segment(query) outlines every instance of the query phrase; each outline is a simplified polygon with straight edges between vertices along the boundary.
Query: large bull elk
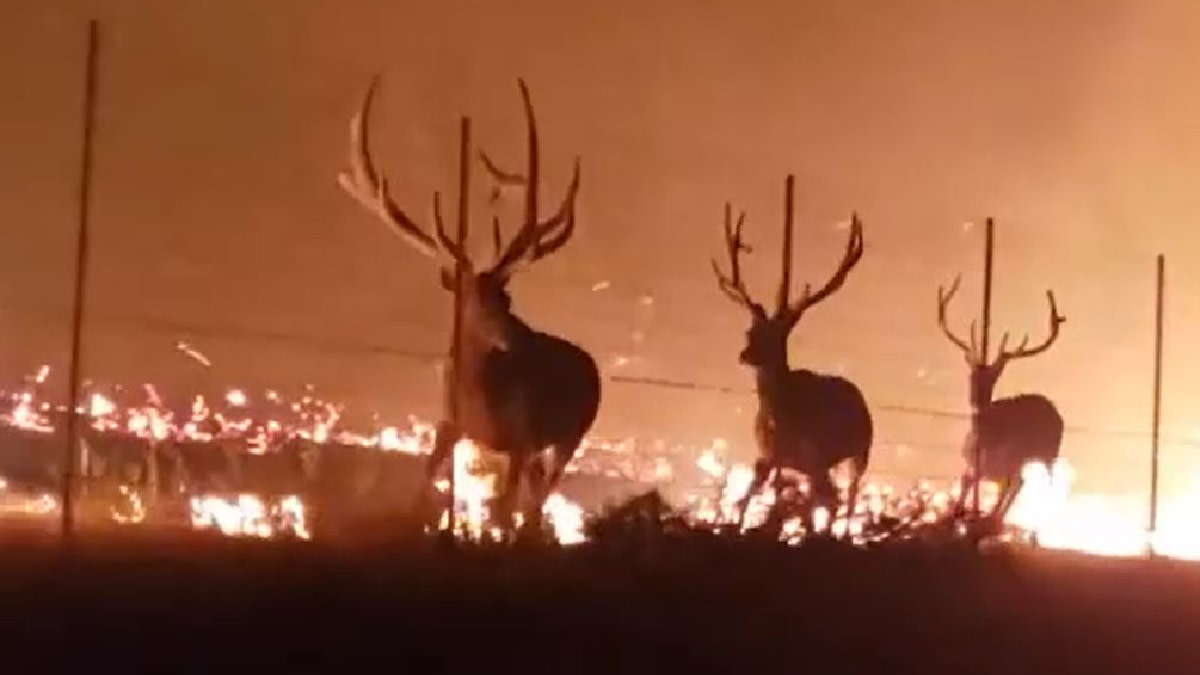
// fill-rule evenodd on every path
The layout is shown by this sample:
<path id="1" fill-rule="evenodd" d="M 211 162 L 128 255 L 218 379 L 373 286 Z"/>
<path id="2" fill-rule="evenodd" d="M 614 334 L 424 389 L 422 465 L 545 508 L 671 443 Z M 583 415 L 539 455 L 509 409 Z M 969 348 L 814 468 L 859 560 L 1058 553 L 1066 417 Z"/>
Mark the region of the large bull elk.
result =
<path id="1" fill-rule="evenodd" d="M 960 277 L 948 288 L 939 286 L 937 312 L 938 324 L 944 335 L 963 352 L 969 371 L 969 400 L 971 408 L 971 426 L 963 448 L 966 470 L 961 483 L 958 511 L 962 512 L 969 489 L 979 480 L 992 480 L 1000 485 L 1000 494 L 991 515 L 994 522 L 1001 523 L 1023 484 L 1022 469 L 1029 462 L 1042 462 L 1049 468 L 1058 456 L 1064 431 L 1064 422 L 1055 405 L 1045 396 L 1029 393 L 998 399 L 993 398 L 996 384 L 1011 360 L 1036 356 L 1046 351 L 1057 339 L 1065 319 L 1059 312 L 1053 292 L 1047 289 L 1049 308 L 1049 333 L 1042 343 L 1030 346 L 1028 334 L 1013 348 L 1009 349 L 1010 335 L 1005 333 L 1000 342 L 996 358 L 992 361 L 977 343 L 975 324 L 971 326 L 969 341 L 955 335 L 948 325 L 947 310 L 960 285 Z"/>
<path id="2" fill-rule="evenodd" d="M 343 189 L 413 248 L 439 263 L 443 288 L 454 291 L 457 265 L 463 266 L 463 322 L 459 365 L 445 369 L 446 412 L 456 396 L 459 403 L 457 423 L 447 414 L 439 424 L 420 501 L 424 504 L 433 478 L 457 442 L 465 437 L 509 458 L 509 469 L 499 503 L 502 518 L 510 518 L 524 475 L 534 496 L 531 522 L 540 522 L 541 507 L 596 418 L 600 397 L 600 379 L 596 363 L 584 349 L 561 338 L 533 329 L 514 313 L 507 286 L 514 273 L 558 251 L 568 242 L 575 228 L 575 204 L 581 177 L 578 158 L 567 191 L 557 210 L 545 219 L 539 212 L 540 167 L 539 142 L 532 102 L 524 81 L 519 81 L 527 127 L 528 158 L 524 173 L 502 171 L 482 152 L 482 162 L 497 184 L 523 189 L 523 219 L 514 236 L 504 245 L 498 221 L 493 222 L 497 259 L 488 267 L 479 267 L 447 234 L 436 192 L 433 201 L 434 233 L 419 225 L 393 200 L 388 183 L 371 158 L 368 139 L 369 118 L 378 83 L 378 77 L 368 89 L 350 130 L 350 169 L 338 178 Z M 548 468 L 543 453 L 552 450 Z"/>
<path id="3" fill-rule="evenodd" d="M 750 499 L 761 489 L 771 473 L 788 467 L 807 476 L 814 502 L 836 504 L 838 494 L 829 474 L 833 468 L 849 459 L 853 474 L 849 494 L 848 515 L 852 519 L 861 478 L 866 469 L 873 438 L 873 422 L 861 391 L 847 379 L 789 367 L 787 339 L 804 313 L 839 290 L 863 254 L 862 225 L 856 214 L 852 217 L 848 245 L 834 274 L 818 291 L 806 284 L 799 299 L 790 299 L 792 248 L 794 176 L 787 176 L 781 279 L 773 312 L 768 314 L 764 306 L 752 299 L 741 276 L 740 255 L 751 250 L 742 239 L 743 213 L 734 220 L 730 204 L 726 203 L 724 231 L 730 267 L 729 275 L 723 272 L 715 259 L 712 266 L 722 293 L 749 312 L 752 319 L 739 360 L 755 370 L 759 407 L 754 428 L 760 457 L 756 462 L 751 486 L 739 506 L 739 525 Z"/>

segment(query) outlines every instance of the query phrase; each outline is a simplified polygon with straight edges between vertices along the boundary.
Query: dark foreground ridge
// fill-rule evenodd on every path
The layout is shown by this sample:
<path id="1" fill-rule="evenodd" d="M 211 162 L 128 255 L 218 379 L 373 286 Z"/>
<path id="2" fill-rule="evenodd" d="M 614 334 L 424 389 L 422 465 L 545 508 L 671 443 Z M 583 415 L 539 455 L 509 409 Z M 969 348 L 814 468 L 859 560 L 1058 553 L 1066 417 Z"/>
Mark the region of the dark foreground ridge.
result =
<path id="1" fill-rule="evenodd" d="M 509 548 L 450 545 L 427 539 L 356 547 L 232 540 L 188 535 L 122 532 L 81 537 L 68 554 L 51 538 L 2 539 L 5 660 L 20 673 L 125 667 L 212 672 L 332 672 L 594 672 L 821 672 L 936 673 L 1193 672 L 1200 663 L 1200 643 L 1193 636 L 1200 617 L 1200 567 L 1163 561 L 1121 561 L 1026 551 L 977 552 L 961 546 L 932 547 L 914 542 L 866 551 L 818 541 L 795 549 L 743 540 L 665 538 L 630 546 L 606 544 L 572 548 Z"/>

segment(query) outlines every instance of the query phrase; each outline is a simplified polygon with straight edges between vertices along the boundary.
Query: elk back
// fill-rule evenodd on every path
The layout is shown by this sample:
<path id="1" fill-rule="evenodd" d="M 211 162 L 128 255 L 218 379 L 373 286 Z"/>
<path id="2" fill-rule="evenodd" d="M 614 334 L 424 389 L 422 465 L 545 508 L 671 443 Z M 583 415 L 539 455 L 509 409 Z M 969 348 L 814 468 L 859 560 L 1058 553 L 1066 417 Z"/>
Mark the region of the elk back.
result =
<path id="1" fill-rule="evenodd" d="M 993 479 L 1004 479 L 1019 474 L 1026 462 L 1039 461 L 1048 465 L 1058 457 L 1064 432 L 1064 421 L 1054 404 L 1048 398 L 1035 394 L 1025 394 L 994 401 L 978 419 L 979 439 L 983 456 L 983 477 Z M 964 455 L 969 467 L 974 467 L 975 458 L 969 443 Z"/>
<path id="2" fill-rule="evenodd" d="M 600 376 L 595 362 L 587 352 L 569 341 L 540 332 L 530 331 L 507 351 L 494 351 L 489 354 L 483 369 L 483 385 L 491 415 L 500 421 L 494 446 L 497 450 L 515 447 L 520 435 L 529 434 L 530 446 L 540 449 L 553 445 L 577 444 L 592 426 L 598 412 L 600 397 Z"/>
<path id="3" fill-rule="evenodd" d="M 794 370 L 788 373 L 786 383 L 769 415 L 774 417 L 775 431 L 762 428 L 770 422 L 769 416 L 759 421 L 760 442 L 782 464 L 805 472 L 826 470 L 846 459 L 854 460 L 865 470 L 873 438 L 873 422 L 864 397 L 856 385 L 842 377 L 823 375 L 806 370 Z"/>

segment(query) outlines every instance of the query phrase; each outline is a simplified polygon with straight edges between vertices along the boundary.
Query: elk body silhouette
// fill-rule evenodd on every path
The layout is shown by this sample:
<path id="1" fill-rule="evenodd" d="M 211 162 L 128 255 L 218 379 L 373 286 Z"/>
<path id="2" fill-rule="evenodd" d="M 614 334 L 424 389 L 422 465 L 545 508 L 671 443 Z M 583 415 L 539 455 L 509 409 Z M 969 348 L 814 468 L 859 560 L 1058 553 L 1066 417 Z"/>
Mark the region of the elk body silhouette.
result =
<path id="1" fill-rule="evenodd" d="M 949 289 L 939 288 L 938 303 L 938 324 L 945 336 L 963 352 L 969 369 L 969 399 L 971 407 L 971 427 L 962 449 L 967 469 L 962 480 L 958 508 L 961 513 L 966 501 L 969 487 L 979 479 L 996 481 L 1002 488 L 991 516 L 997 524 L 1001 522 L 1019 492 L 1023 482 L 1022 469 L 1029 462 L 1040 462 L 1049 467 L 1058 457 L 1064 430 L 1063 419 L 1054 404 L 1045 396 L 1029 393 L 994 400 L 994 389 L 1005 368 L 1013 359 L 1026 358 L 1043 353 L 1054 343 L 1065 320 L 1059 313 L 1053 292 L 1047 291 L 1050 312 L 1049 333 L 1043 343 L 1030 347 L 1028 335 L 1013 349 L 1008 349 L 1009 337 L 1007 333 L 1002 337 L 996 358 L 992 360 L 978 347 L 973 324 L 969 342 L 955 335 L 948 325 L 947 308 L 958 289 L 961 279 L 957 277 Z"/>
<path id="2" fill-rule="evenodd" d="M 867 468 L 873 437 L 873 422 L 862 393 L 854 384 L 843 378 L 789 367 L 786 339 L 806 310 L 838 291 L 863 254 L 862 227 L 857 215 L 853 216 L 847 248 L 836 271 L 823 287 L 814 292 L 807 284 L 799 300 L 790 301 L 794 177 L 787 176 L 782 271 L 774 312 L 768 314 L 763 305 L 752 299 L 741 276 L 740 254 L 751 251 L 740 236 L 745 214 L 741 213 L 735 223 L 729 203 L 725 209 L 725 239 L 731 271 L 726 275 L 714 259 L 713 267 L 721 292 L 749 312 L 752 320 L 739 361 L 755 370 L 759 407 L 754 428 L 760 456 L 755 465 L 751 486 L 739 506 L 739 525 L 743 519 L 749 502 L 775 471 L 777 481 L 782 481 L 781 469 L 792 469 L 808 477 L 812 495 L 818 503 L 836 503 L 838 495 L 829 472 L 847 459 L 852 469 L 848 516 L 852 518 L 861 478 Z"/>
<path id="3" fill-rule="evenodd" d="M 600 378 L 594 358 L 576 344 L 530 327 L 513 312 L 507 285 L 512 275 L 525 266 L 561 249 L 573 234 L 575 223 L 575 202 L 580 181 L 579 162 L 576 158 L 572 180 L 556 213 L 543 220 L 538 211 L 539 147 L 535 116 L 526 84 L 519 80 L 527 126 L 528 142 L 527 168 L 523 174 L 502 171 L 484 152 L 479 157 L 498 187 L 509 186 L 524 189 L 523 219 L 516 234 L 504 246 L 498 220 L 492 221 L 496 260 L 481 270 L 447 235 L 436 192 L 433 199 L 434 235 L 418 225 L 392 200 L 385 177 L 378 172 L 371 159 L 368 138 L 368 121 L 379 78 L 375 78 L 351 126 L 351 170 L 339 176 L 340 184 L 349 194 L 418 251 L 439 261 L 443 288 L 456 289 L 456 266 L 461 265 L 463 315 L 458 367 L 446 368 L 444 384 L 446 415 L 439 424 L 420 501 L 426 503 L 433 477 L 462 437 L 508 457 L 507 479 L 500 495 L 500 516 L 509 519 L 524 477 L 534 498 L 530 521 L 539 524 L 542 506 L 596 418 L 600 399 Z M 457 395 L 457 423 L 448 413 Z M 552 450 L 547 467 L 545 451 Z"/>

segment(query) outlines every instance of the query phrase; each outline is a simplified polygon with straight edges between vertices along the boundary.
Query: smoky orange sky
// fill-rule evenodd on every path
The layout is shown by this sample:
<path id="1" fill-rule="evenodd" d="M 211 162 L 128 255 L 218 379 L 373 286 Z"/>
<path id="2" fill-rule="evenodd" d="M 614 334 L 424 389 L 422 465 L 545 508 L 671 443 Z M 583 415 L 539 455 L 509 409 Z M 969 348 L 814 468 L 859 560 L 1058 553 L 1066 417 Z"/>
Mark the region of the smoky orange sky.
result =
<path id="1" fill-rule="evenodd" d="M 978 309 L 983 229 L 965 224 L 998 218 L 996 327 L 1041 335 L 1046 326 L 1045 288 L 1054 287 L 1067 320 L 1060 342 L 1045 356 L 1010 367 L 1000 393 L 1039 390 L 1058 402 L 1071 428 L 1063 451 L 1090 486 L 1137 491 L 1145 487 L 1152 342 L 1153 255 L 1167 252 L 1169 289 L 1165 421 L 1171 439 L 1200 438 L 1200 411 L 1193 408 L 1200 368 L 1190 349 L 1198 330 L 1200 197 L 1191 187 L 1200 158 L 1200 6 L 1186 0 L 736 2 L 614 0 L 610 2 L 309 0 L 176 0 L 172 2 L 9 0 L 0 5 L 0 375 L 11 381 L 45 363 L 66 364 L 85 20 L 96 15 L 103 24 L 85 374 L 100 381 L 153 381 L 181 389 L 234 385 L 288 389 L 307 383 L 363 412 L 434 414 L 438 400 L 433 363 L 369 347 L 433 354 L 444 351 L 451 307 L 430 265 L 358 209 L 334 184 L 346 156 L 347 122 L 372 74 L 384 73 L 375 147 L 401 201 L 424 217 L 433 189 L 453 190 L 459 115 L 472 115 L 478 142 L 513 164 L 523 148 L 517 76 L 530 83 L 541 126 L 549 195 L 558 196 L 576 153 L 584 167 L 576 240 L 515 282 L 516 306 L 536 326 L 576 340 L 594 353 L 607 373 L 750 389 L 751 375 L 735 363 L 747 318 L 716 291 L 707 260 L 720 251 L 721 206 L 727 198 L 748 211 L 747 236 L 758 246 L 748 274 L 758 295 L 774 293 L 784 175 L 794 171 L 798 182 L 796 282 L 824 280 L 845 242 L 837 224 L 856 209 L 864 219 L 868 252 L 842 292 L 804 318 L 790 342 L 793 364 L 845 374 L 859 384 L 876 410 L 875 468 L 884 473 L 945 475 L 955 472 L 965 421 L 900 413 L 889 406 L 965 410 L 965 366 L 933 321 L 936 286 L 961 271 L 967 275 L 954 314 L 962 327 Z M 748 450 L 752 397 L 608 383 L 597 431 L 695 440 L 724 435 Z M 1163 451 L 1167 491 L 1200 479 L 1200 446 L 1172 440 Z M 215 364 L 204 370 L 174 350 L 180 338 L 203 350 Z M 486 190 L 476 191 L 476 223 L 486 222 Z"/>

